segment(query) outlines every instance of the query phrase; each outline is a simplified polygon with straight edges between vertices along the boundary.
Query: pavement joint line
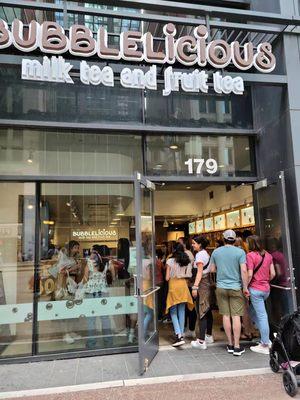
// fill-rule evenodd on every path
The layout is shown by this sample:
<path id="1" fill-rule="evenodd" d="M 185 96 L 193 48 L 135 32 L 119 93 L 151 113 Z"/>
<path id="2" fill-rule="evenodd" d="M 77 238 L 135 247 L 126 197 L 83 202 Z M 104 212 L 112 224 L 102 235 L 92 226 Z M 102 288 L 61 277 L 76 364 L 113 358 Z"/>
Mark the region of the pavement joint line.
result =
<path id="1" fill-rule="evenodd" d="M 272 374 L 273 372 L 268 368 L 255 368 L 251 369 L 228 371 L 186 374 L 158 377 L 140 378 L 100 382 L 88 384 L 84 384 L 65 386 L 36 389 L 5 392 L 0 393 L 0 399 L 22 398 L 25 397 L 69 393 L 102 389 L 122 387 L 127 387 L 144 385 L 159 384 L 175 382 L 202 380 L 224 378 L 230 378 L 246 376 L 251 376 L 267 374 Z"/>

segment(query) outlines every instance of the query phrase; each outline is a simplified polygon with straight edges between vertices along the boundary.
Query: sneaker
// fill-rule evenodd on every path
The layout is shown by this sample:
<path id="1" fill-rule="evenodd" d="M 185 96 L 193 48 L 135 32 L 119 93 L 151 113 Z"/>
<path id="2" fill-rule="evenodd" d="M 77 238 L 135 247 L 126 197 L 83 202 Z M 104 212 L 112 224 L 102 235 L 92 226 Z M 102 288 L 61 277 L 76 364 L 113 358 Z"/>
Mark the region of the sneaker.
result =
<path id="1" fill-rule="evenodd" d="M 212 335 L 205 335 L 205 342 L 208 344 L 212 344 L 214 343 L 214 339 Z"/>
<path id="2" fill-rule="evenodd" d="M 206 342 L 205 341 L 201 342 L 200 342 L 198 338 L 197 340 L 191 342 L 191 346 L 196 349 L 206 350 L 207 348 Z"/>
<path id="3" fill-rule="evenodd" d="M 66 334 L 63 336 L 63 340 L 68 344 L 72 344 L 76 341 L 75 340 L 70 334 Z"/>
<path id="4" fill-rule="evenodd" d="M 128 344 L 132 344 L 134 343 L 136 338 L 135 339 L 135 334 L 133 333 L 129 333 L 128 338 Z"/>
<path id="5" fill-rule="evenodd" d="M 76 340 L 78 340 L 82 339 L 82 336 L 74 332 L 72 332 L 71 331 L 70 336 Z"/>
<path id="6" fill-rule="evenodd" d="M 183 338 L 184 337 L 177 337 L 173 343 L 172 345 L 173 347 L 177 347 L 181 346 L 185 344 L 185 342 Z"/>
<path id="7" fill-rule="evenodd" d="M 234 346 L 232 345 L 227 345 L 226 349 L 228 353 L 233 354 L 234 350 Z"/>
<path id="8" fill-rule="evenodd" d="M 244 352 L 245 354 L 245 349 L 243 347 L 239 347 L 239 348 L 234 347 L 233 355 L 236 356 L 241 356 Z"/>
<path id="9" fill-rule="evenodd" d="M 187 338 L 189 338 L 196 339 L 196 335 L 195 331 L 192 331 L 190 330 L 188 328 L 184 334 L 184 337 Z"/>
<path id="10" fill-rule="evenodd" d="M 251 351 L 262 354 L 269 355 L 270 351 L 269 350 L 269 346 L 264 346 L 261 344 L 256 345 L 258 346 L 251 346 L 250 349 Z"/>

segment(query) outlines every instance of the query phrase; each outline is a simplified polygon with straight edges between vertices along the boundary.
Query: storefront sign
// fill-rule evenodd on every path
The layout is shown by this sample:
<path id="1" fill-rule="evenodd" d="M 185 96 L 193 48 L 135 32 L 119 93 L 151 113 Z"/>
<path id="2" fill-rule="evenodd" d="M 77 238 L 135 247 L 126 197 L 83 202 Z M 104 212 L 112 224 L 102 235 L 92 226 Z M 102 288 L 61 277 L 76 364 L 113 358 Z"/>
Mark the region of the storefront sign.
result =
<path id="1" fill-rule="evenodd" d="M 117 240 L 118 238 L 118 233 L 117 229 L 112 229 L 100 228 L 94 230 L 90 229 L 86 230 L 72 230 L 72 239 L 76 240 L 89 241 L 96 241 L 100 240 L 104 241 Z"/>
<path id="2" fill-rule="evenodd" d="M 185 160 L 185 165 L 187 165 L 189 174 L 193 174 L 196 173 L 197 175 L 202 173 L 203 167 L 204 167 L 207 173 L 211 174 L 211 175 L 216 173 L 218 169 L 218 165 L 216 160 L 214 159 L 206 159 L 208 160 L 202 159 L 193 159 L 191 158 L 186 161 Z"/>
<path id="3" fill-rule="evenodd" d="M 23 24 L 18 18 L 13 21 L 10 29 L 5 21 L 0 19 L 0 50 L 13 46 L 19 50 L 27 53 L 39 49 L 42 53 L 54 55 L 50 58 L 44 55 L 42 63 L 37 60 L 24 59 L 22 63 L 22 79 L 37 80 L 55 82 L 74 83 L 70 75 L 73 65 L 65 61 L 61 55 L 68 53 L 74 56 L 83 57 L 97 56 L 102 60 L 123 60 L 133 62 L 146 62 L 152 64 L 166 64 L 172 65 L 177 62 L 188 67 L 197 66 L 201 68 L 209 65 L 217 69 L 224 69 L 232 62 L 238 70 L 244 71 L 254 68 L 263 73 L 269 73 L 273 71 L 276 65 L 276 59 L 273 53 L 271 44 L 267 42 L 262 43 L 255 49 L 252 42 L 242 43 L 236 41 L 229 43 L 221 39 L 208 41 L 208 31 L 205 25 L 196 26 L 191 34 L 176 38 L 176 27 L 171 22 L 163 27 L 164 43 L 160 51 L 154 51 L 154 39 L 151 32 L 142 33 L 135 31 L 121 32 L 120 37 L 120 44 L 118 48 L 108 46 L 108 34 L 104 27 L 98 28 L 96 40 L 93 36 L 93 32 L 87 27 L 82 25 L 72 25 L 67 36 L 63 28 L 55 22 L 46 21 L 40 24 L 36 21 L 31 21 L 28 27 L 24 28 Z M 207 71 L 196 69 L 188 73 L 173 70 L 171 65 L 165 69 L 164 75 L 165 85 L 162 95 L 167 96 L 173 91 L 197 92 L 208 93 L 208 76 Z M 120 72 L 120 81 L 122 86 L 130 88 L 157 90 L 157 75 L 156 66 L 152 65 L 147 72 L 139 68 L 135 69 L 125 68 Z M 112 68 L 106 65 L 102 70 L 96 65 L 90 65 L 85 61 L 80 62 L 80 79 L 83 84 L 114 86 L 114 72 Z M 240 95 L 244 93 L 244 85 L 242 77 L 223 76 L 218 71 L 212 75 L 214 92 L 227 94 L 232 93 Z"/>

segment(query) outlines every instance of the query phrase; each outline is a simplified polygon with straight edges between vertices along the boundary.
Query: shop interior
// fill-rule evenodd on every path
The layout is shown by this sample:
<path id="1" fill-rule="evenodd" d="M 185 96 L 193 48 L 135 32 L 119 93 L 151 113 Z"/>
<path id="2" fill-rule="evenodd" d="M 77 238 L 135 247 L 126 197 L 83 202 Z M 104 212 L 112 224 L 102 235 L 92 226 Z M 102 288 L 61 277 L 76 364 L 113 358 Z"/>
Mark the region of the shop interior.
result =
<path id="1" fill-rule="evenodd" d="M 49 183 L 42 184 L 40 210 L 41 227 L 40 266 L 40 291 L 38 313 L 38 351 L 43 354 L 55 351 L 70 351 L 86 349 L 86 338 L 90 336 L 86 320 L 97 312 L 96 332 L 92 334 L 97 337 L 97 348 L 137 346 L 137 325 L 136 304 L 131 281 L 136 269 L 135 251 L 134 189 L 132 184 L 79 184 L 63 184 Z M 155 210 L 156 250 L 160 249 L 164 242 L 174 241 L 183 236 L 206 235 L 210 242 L 209 251 L 214 249 L 224 229 L 231 228 L 241 232 L 247 229 L 253 232 L 255 228 L 253 207 L 252 186 L 241 184 L 227 185 L 203 183 L 158 183 L 154 197 Z M 7 226 L 16 226 L 16 233 L 1 230 L 1 284 L 4 289 L 3 304 L 11 305 L 22 304 L 19 308 L 15 307 L 13 317 L 8 312 L 1 324 L 2 345 L 1 350 L 2 356 L 26 355 L 31 352 L 32 327 L 33 254 L 34 248 L 34 188 L 22 184 L 11 186 L 6 185 L 6 193 L 11 192 L 10 200 L 4 205 L 5 197 L 1 201 L 1 209 L 6 211 L 6 216 L 13 216 L 14 220 L 7 220 Z M 115 278 L 109 289 L 108 309 L 99 314 L 92 304 L 77 312 L 72 300 L 64 302 L 55 297 L 57 281 L 51 275 L 51 270 L 57 263 L 59 252 L 70 240 L 77 240 L 80 245 L 78 257 L 84 267 L 93 245 L 105 245 L 109 250 L 109 257 L 114 263 L 116 269 Z M 159 322 L 160 345 L 170 345 L 172 338 L 172 324 Z M 142 203 L 142 215 L 146 221 L 144 228 L 148 230 L 151 214 L 147 198 Z M 216 338 L 222 340 L 223 334 L 220 330 L 220 320 L 216 316 L 215 325 Z M 103 332 L 104 317 L 109 315 L 109 332 Z M 76 333 L 71 340 L 66 340 L 65 336 L 66 328 Z M 72 326 L 65 328 L 67 319 Z M 8 212 L 14 206 L 16 212 Z"/>

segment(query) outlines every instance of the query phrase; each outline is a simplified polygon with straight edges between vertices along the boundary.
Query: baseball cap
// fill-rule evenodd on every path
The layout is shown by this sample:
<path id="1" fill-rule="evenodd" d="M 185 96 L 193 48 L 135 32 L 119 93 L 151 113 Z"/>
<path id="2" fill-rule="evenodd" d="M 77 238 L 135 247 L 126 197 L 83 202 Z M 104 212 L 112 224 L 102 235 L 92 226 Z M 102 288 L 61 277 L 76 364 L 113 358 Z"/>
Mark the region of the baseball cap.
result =
<path id="1" fill-rule="evenodd" d="M 231 241 L 235 241 L 236 239 L 236 234 L 233 230 L 229 229 L 225 231 L 224 230 L 223 235 L 224 239 Z"/>

